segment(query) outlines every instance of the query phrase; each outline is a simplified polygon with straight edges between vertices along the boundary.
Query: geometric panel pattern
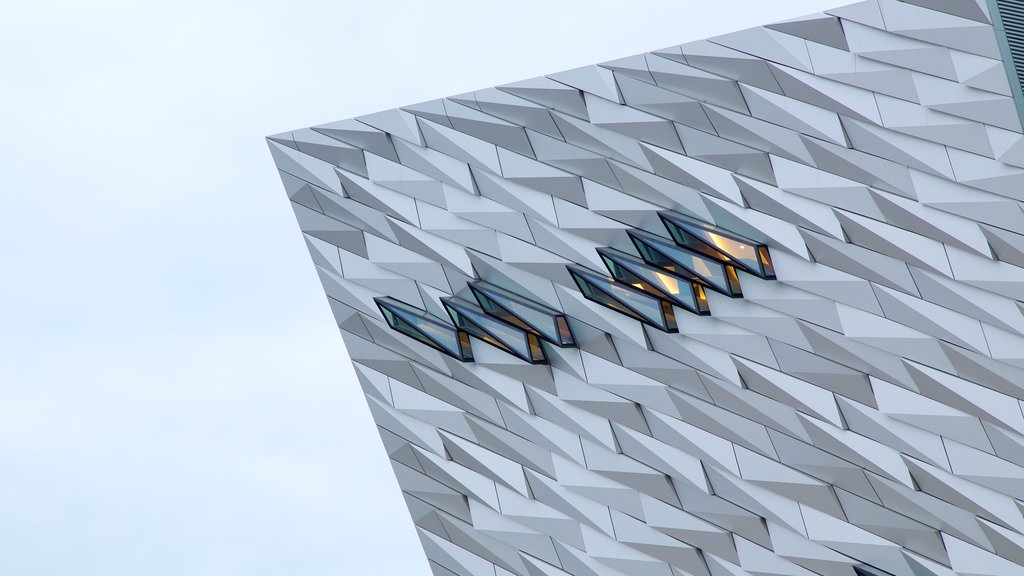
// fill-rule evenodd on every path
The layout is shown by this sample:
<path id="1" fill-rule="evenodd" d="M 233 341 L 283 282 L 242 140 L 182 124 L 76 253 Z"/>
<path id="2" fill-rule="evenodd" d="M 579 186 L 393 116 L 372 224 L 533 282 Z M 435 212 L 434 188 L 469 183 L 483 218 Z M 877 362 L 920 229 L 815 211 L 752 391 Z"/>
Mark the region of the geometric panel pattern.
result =
<path id="1" fill-rule="evenodd" d="M 433 571 L 438 576 L 919 576 L 1022 575 L 1024 568 L 1024 135 L 988 0 L 867 0 L 818 14 L 478 91 L 272 136 L 271 151 Z M 649 269 L 654 253 L 685 245 L 693 251 L 733 251 L 742 299 L 711 289 L 655 297 L 668 332 L 594 301 L 579 270 L 647 294 L 670 286 Z M 729 243 L 732 234 L 752 241 L 745 249 Z"/>

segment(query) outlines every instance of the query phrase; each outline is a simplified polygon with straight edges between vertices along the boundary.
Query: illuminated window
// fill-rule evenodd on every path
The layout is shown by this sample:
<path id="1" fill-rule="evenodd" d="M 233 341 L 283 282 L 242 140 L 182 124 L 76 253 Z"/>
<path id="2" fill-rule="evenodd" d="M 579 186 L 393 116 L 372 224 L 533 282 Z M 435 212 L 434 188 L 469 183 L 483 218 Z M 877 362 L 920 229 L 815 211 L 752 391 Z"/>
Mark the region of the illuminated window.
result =
<path id="1" fill-rule="evenodd" d="M 561 312 L 485 282 L 473 282 L 469 287 L 482 308 L 486 313 L 526 331 L 532 332 L 555 345 L 562 347 L 574 347 L 576 343 L 566 318 Z"/>
<path id="2" fill-rule="evenodd" d="M 702 315 L 709 314 L 708 302 L 702 287 L 688 278 L 671 274 L 663 269 L 650 266 L 641 259 L 621 251 L 609 248 L 598 248 L 597 250 L 609 271 L 615 279 L 658 297 L 672 302 L 691 312 Z"/>
<path id="3" fill-rule="evenodd" d="M 442 303 L 457 328 L 503 351 L 533 364 L 548 363 L 538 335 L 531 331 L 522 330 L 517 326 L 488 315 L 484 310 L 471 302 L 454 298 L 441 298 Z"/>
<path id="4" fill-rule="evenodd" d="M 632 286 L 618 281 L 614 278 L 599 274 L 579 266 L 569 265 L 567 269 L 581 291 L 586 298 L 621 313 L 666 332 L 678 332 L 673 306 L 666 300 L 659 298 Z"/>
<path id="5" fill-rule="evenodd" d="M 464 332 L 422 310 L 390 297 L 379 297 L 374 300 L 386 321 L 391 328 L 424 344 L 461 361 L 473 361 L 473 356 L 468 335 Z"/>
<path id="6" fill-rule="evenodd" d="M 775 279 L 775 273 L 767 246 L 709 224 L 671 212 L 661 212 L 659 215 L 675 242 L 680 245 L 725 263 L 732 264 L 743 270 L 765 279 Z"/>
<path id="7" fill-rule="evenodd" d="M 667 271 L 675 275 L 696 282 L 733 298 L 741 297 L 742 293 L 736 269 L 731 265 L 658 236 L 637 230 L 628 230 L 627 232 L 644 261 L 651 265 Z"/>

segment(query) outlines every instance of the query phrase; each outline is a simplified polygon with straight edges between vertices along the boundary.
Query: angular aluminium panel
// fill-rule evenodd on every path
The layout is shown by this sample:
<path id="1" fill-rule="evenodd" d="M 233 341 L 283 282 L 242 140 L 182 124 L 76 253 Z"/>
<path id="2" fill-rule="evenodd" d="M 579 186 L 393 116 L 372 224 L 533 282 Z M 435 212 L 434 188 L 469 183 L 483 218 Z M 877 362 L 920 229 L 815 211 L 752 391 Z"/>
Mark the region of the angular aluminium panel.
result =
<path id="1" fill-rule="evenodd" d="M 692 575 L 952 576 L 1024 574 L 1024 140 L 1014 95 L 1021 93 L 1014 65 L 1019 2 L 996 0 L 869 0 L 801 18 L 479 91 L 270 137 L 269 145 L 432 567 L 437 576 Z"/>

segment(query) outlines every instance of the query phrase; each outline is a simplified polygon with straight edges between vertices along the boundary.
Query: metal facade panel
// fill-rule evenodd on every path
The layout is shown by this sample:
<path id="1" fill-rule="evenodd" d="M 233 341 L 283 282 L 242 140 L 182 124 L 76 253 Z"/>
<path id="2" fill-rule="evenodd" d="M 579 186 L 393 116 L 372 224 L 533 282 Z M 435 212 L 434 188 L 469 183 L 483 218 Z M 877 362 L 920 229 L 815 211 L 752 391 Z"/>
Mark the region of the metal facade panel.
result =
<path id="1" fill-rule="evenodd" d="M 440 575 L 683 575 L 959 576 L 1024 574 L 1024 136 L 1014 100 L 1021 83 L 1004 72 L 1024 62 L 1024 13 L 1019 2 L 974 0 L 868 0 L 806 17 L 542 77 L 271 137 L 267 140 L 435 574 Z M 685 270 L 636 248 L 633 237 L 687 260 Z"/>

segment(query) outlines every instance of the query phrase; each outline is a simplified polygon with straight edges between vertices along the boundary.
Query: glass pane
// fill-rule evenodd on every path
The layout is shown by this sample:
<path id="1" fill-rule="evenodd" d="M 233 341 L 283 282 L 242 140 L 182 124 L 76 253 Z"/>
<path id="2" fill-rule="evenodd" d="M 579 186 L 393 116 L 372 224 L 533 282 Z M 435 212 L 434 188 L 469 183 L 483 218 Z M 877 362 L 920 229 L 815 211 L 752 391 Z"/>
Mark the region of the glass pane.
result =
<path id="1" fill-rule="evenodd" d="M 644 320 L 644 318 L 635 312 L 624 306 L 613 298 L 595 287 L 588 281 L 586 277 L 574 275 L 580 288 L 582 293 L 588 298 L 628 316 L 638 320 Z"/>
<path id="2" fill-rule="evenodd" d="M 725 274 L 725 267 L 720 263 L 715 261 L 710 258 L 693 253 L 679 251 L 679 253 L 674 255 L 684 266 L 689 265 L 694 272 L 715 284 L 724 286 L 726 281 Z"/>
<path id="3" fill-rule="evenodd" d="M 524 330 L 533 331 L 537 329 L 524 321 L 503 307 L 498 305 L 494 300 L 485 296 L 477 299 L 482 303 L 482 307 L 486 313 L 518 327 Z"/>
<path id="4" fill-rule="evenodd" d="M 661 272 L 651 272 L 658 286 L 664 290 L 678 302 L 689 309 L 694 310 L 696 306 L 693 287 L 692 283 Z"/>
<path id="5" fill-rule="evenodd" d="M 731 258 L 721 251 L 713 247 L 708 239 L 704 238 L 703 231 L 699 231 L 696 234 L 687 229 L 669 223 L 667 227 L 676 243 L 722 261 L 731 261 Z"/>
<path id="6" fill-rule="evenodd" d="M 692 285 L 693 292 L 695 297 L 697 311 L 701 313 L 708 313 L 710 309 L 706 294 L 703 287 L 699 285 Z"/>
<path id="7" fill-rule="evenodd" d="M 463 311 L 470 317 L 473 322 L 477 324 L 494 338 L 496 338 L 503 343 L 504 347 L 511 348 L 517 351 L 521 356 L 528 356 L 528 351 L 526 345 L 526 334 L 509 325 L 482 315 L 471 314 L 467 311 Z"/>
<path id="8" fill-rule="evenodd" d="M 621 281 L 630 282 L 633 278 L 629 271 L 619 265 L 617 261 L 613 259 L 606 254 L 599 252 L 606 267 L 613 276 Z"/>
<path id="9" fill-rule="evenodd" d="M 454 328 L 436 323 L 420 316 L 414 315 L 398 309 L 397 315 L 412 325 L 415 329 L 454 352 L 458 351 L 458 343 Z"/>
<path id="10" fill-rule="evenodd" d="M 662 307 L 663 301 L 639 291 L 630 288 L 610 278 L 589 273 L 585 273 L 571 269 L 575 276 L 579 276 L 584 284 L 592 286 L 589 291 L 584 290 L 584 294 L 591 299 L 637 319 L 654 325 L 664 330 L 667 329 Z"/>
<path id="11" fill-rule="evenodd" d="M 602 258 L 609 271 L 616 280 L 630 285 L 641 290 L 652 293 L 657 296 L 662 296 L 660 287 L 653 285 L 640 275 L 634 267 L 625 262 L 621 262 L 617 258 L 606 253 L 601 253 Z"/>
<path id="12" fill-rule="evenodd" d="M 660 301 L 652 296 L 647 296 L 631 290 L 620 284 L 616 283 L 606 283 L 605 288 L 609 290 L 613 296 L 617 298 L 641 314 L 651 319 L 658 319 L 660 322 L 661 312 Z"/>
<path id="13" fill-rule="evenodd" d="M 460 347 L 458 334 L 455 328 L 447 324 L 429 318 L 426 312 L 392 299 L 375 299 L 381 311 L 383 316 L 391 328 L 426 345 L 463 360 L 472 353 L 467 349 Z"/>
<path id="14" fill-rule="evenodd" d="M 597 249 L 608 268 L 618 280 L 660 298 L 667 298 L 690 311 L 700 313 L 701 309 L 697 301 L 695 286 L 691 281 L 666 272 L 661 268 L 656 268 L 633 256 L 613 249 Z"/>
<path id="15" fill-rule="evenodd" d="M 463 360 L 471 361 L 473 360 L 473 356 L 469 334 L 463 331 L 459 331 L 458 336 L 461 355 Z"/>
<path id="16" fill-rule="evenodd" d="M 775 271 L 767 246 L 760 246 L 758 249 L 759 258 L 766 278 L 773 279 L 776 277 Z"/>
<path id="17" fill-rule="evenodd" d="M 742 295 L 739 279 L 735 268 L 731 266 L 724 266 L 725 270 L 729 289 L 729 296 L 738 297 Z"/>
<path id="18" fill-rule="evenodd" d="M 661 272 L 651 271 L 647 275 L 654 283 L 658 288 L 671 295 L 677 296 L 683 293 L 679 279 L 673 276 Z"/>
<path id="19" fill-rule="evenodd" d="M 559 345 L 567 345 L 563 338 L 559 335 L 556 324 L 559 317 L 563 317 L 561 312 L 504 290 L 484 283 L 476 283 L 471 285 L 472 291 L 486 313 L 503 320 L 524 330 L 537 333 L 546 339 Z"/>
<path id="20" fill-rule="evenodd" d="M 761 268 L 754 245 L 741 242 L 735 240 L 710 231 L 704 231 L 705 238 L 713 246 L 730 257 L 730 258 L 739 262 L 750 269 L 759 271 Z"/>
<path id="21" fill-rule="evenodd" d="M 726 276 L 725 265 L 711 258 L 697 253 L 651 237 L 639 238 L 641 244 L 649 246 L 651 250 L 660 254 L 662 259 L 667 259 L 672 262 L 687 270 L 698 279 L 718 289 L 731 293 Z M 679 270 L 673 266 L 672 271 Z"/>
<path id="22" fill-rule="evenodd" d="M 392 328 L 405 334 L 422 341 L 428 340 L 425 336 L 416 329 L 413 325 L 399 317 L 392 316 L 392 321 L 388 323 Z M 437 343 L 431 342 L 432 346 Z"/>
<path id="23" fill-rule="evenodd" d="M 667 256 L 661 249 L 662 245 L 667 249 L 674 245 L 647 234 L 642 235 L 630 233 L 630 237 L 645 263 L 664 269 L 677 276 L 700 282 L 706 282 L 690 270 L 680 265 Z"/>
<path id="24" fill-rule="evenodd" d="M 487 316 L 482 309 L 478 309 L 468 302 L 463 302 L 452 299 L 444 299 L 443 304 L 452 316 L 458 318 L 468 332 L 484 341 L 521 358 L 532 361 L 527 341 L 528 333 L 494 318 Z"/>
<path id="25" fill-rule="evenodd" d="M 774 277 L 774 271 L 770 269 L 770 259 L 766 247 L 756 242 L 728 232 L 720 230 L 716 227 L 702 222 L 691 221 L 678 215 L 662 213 L 662 220 L 677 243 L 724 262 L 731 262 L 761 277 Z"/>
<path id="26" fill-rule="evenodd" d="M 574 337 L 571 331 L 566 318 L 563 316 L 558 316 L 555 318 L 559 344 L 567 345 L 575 345 Z"/>
<path id="27" fill-rule="evenodd" d="M 522 306 L 530 308 L 548 315 L 554 315 L 561 314 L 559 310 L 554 309 L 518 294 L 485 282 L 475 282 L 469 285 L 474 292 L 482 292 L 497 300 L 504 305 L 510 304 L 515 307 Z"/>
<path id="28" fill-rule="evenodd" d="M 543 332 L 550 337 L 554 338 L 554 333 L 553 320 L 554 314 L 520 303 L 499 295 L 494 295 L 494 299 L 501 305 L 505 307 L 514 314 L 519 316 L 535 329 Z"/>
<path id="29" fill-rule="evenodd" d="M 656 266 L 669 266 L 673 265 L 673 262 L 660 252 L 656 250 L 646 241 L 634 238 L 638 250 L 644 260 Z"/>
<path id="30" fill-rule="evenodd" d="M 527 334 L 527 339 L 531 361 L 534 362 L 539 362 L 546 361 L 546 357 L 539 339 L 535 334 Z"/>
<path id="31" fill-rule="evenodd" d="M 669 303 L 661 300 L 660 304 L 662 308 L 662 315 L 665 320 L 664 329 L 669 332 L 674 332 L 678 331 L 673 306 Z"/>

